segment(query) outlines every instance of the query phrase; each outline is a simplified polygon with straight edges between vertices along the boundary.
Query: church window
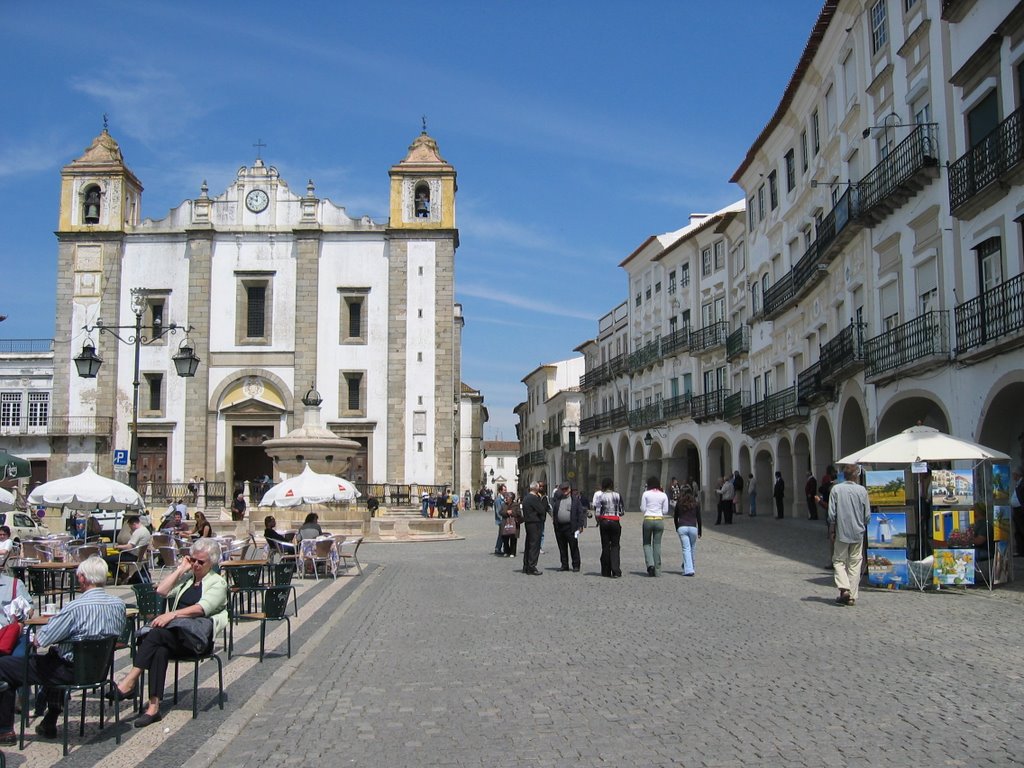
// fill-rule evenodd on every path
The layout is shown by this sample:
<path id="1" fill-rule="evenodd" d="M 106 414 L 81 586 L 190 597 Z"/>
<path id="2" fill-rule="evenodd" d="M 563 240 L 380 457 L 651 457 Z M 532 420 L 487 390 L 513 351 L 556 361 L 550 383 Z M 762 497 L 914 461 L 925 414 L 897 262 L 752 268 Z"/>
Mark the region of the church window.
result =
<path id="1" fill-rule="evenodd" d="M 28 392 L 28 425 L 34 427 L 47 426 L 49 413 L 50 392 Z"/>
<path id="2" fill-rule="evenodd" d="M 272 342 L 272 331 L 273 285 L 270 272 L 235 273 L 239 276 L 236 298 L 236 343 L 244 345 L 266 345 Z"/>
<path id="3" fill-rule="evenodd" d="M 366 344 L 368 339 L 368 308 L 369 288 L 361 287 L 340 287 L 339 291 L 340 299 L 340 320 L 341 324 L 339 344 Z"/>
<path id="4" fill-rule="evenodd" d="M 99 224 L 100 220 L 100 206 L 101 202 L 100 189 L 98 185 L 93 184 L 85 188 L 84 192 L 83 213 L 83 220 L 85 224 Z"/>
<path id="5" fill-rule="evenodd" d="M 21 392 L 4 392 L 0 394 L 0 426 L 9 427 L 21 426 L 21 414 L 22 396 Z"/>
<path id="6" fill-rule="evenodd" d="M 340 416 L 347 417 L 358 417 L 365 416 L 366 388 L 366 378 L 363 371 L 342 371 L 340 399 L 342 406 Z"/>
<path id="7" fill-rule="evenodd" d="M 163 407 L 163 375 L 160 373 L 147 373 L 143 375 L 147 394 L 146 406 L 144 410 L 145 415 L 150 416 L 158 416 L 162 415 Z"/>
<path id="8" fill-rule="evenodd" d="M 431 202 L 429 185 L 423 182 L 416 185 L 414 195 L 414 214 L 416 218 L 429 218 L 431 211 Z"/>

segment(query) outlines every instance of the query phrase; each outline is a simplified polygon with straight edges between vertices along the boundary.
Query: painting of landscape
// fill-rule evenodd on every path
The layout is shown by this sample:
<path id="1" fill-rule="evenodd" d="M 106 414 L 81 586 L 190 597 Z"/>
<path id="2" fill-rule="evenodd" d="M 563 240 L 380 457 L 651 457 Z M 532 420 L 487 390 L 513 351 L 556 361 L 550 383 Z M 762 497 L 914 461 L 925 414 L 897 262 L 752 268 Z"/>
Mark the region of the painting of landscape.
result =
<path id="1" fill-rule="evenodd" d="M 866 486 L 868 491 L 870 504 L 874 506 L 901 506 L 906 504 L 906 497 L 905 474 L 904 470 L 874 470 L 866 472 Z"/>

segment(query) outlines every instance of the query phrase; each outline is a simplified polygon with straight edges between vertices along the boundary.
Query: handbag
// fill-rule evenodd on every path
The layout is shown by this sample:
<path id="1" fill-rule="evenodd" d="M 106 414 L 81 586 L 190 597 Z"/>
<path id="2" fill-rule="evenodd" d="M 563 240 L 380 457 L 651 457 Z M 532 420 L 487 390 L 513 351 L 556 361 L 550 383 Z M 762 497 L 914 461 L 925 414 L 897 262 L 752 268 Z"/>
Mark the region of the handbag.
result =
<path id="1" fill-rule="evenodd" d="M 512 517 L 507 517 L 503 523 L 501 529 L 502 536 L 516 536 L 518 531 L 517 525 L 515 519 Z"/>
<path id="2" fill-rule="evenodd" d="M 19 643 L 22 629 L 21 623 L 12 619 L 10 623 L 0 629 L 0 655 L 10 655 Z M 17 579 L 12 579 L 12 589 L 11 600 L 13 601 L 16 595 L 17 585 Z"/>

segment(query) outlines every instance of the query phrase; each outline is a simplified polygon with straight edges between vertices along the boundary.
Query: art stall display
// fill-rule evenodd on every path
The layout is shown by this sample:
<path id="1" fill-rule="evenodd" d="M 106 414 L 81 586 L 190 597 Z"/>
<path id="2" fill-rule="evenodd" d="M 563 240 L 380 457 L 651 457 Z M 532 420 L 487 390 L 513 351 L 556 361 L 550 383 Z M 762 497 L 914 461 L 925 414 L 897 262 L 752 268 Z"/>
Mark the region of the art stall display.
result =
<path id="1" fill-rule="evenodd" d="M 872 512 L 867 529 L 867 563 L 869 584 L 889 588 L 898 588 L 909 584 L 908 558 L 906 553 L 907 537 L 907 512 L 886 510 Z"/>
<path id="2" fill-rule="evenodd" d="M 975 551 L 971 549 L 936 549 L 934 553 L 933 578 L 935 584 L 941 586 L 965 586 L 974 584 L 975 568 Z"/>

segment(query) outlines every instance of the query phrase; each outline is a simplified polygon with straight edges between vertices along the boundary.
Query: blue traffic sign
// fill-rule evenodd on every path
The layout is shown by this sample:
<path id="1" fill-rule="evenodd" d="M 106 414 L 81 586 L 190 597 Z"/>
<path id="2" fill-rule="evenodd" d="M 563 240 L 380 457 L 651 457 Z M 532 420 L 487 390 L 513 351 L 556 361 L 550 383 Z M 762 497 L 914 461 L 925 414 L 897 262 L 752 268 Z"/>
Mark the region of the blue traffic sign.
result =
<path id="1" fill-rule="evenodd" d="M 128 451 L 126 450 L 118 449 L 113 451 L 113 466 L 118 467 L 124 467 L 128 465 Z"/>

